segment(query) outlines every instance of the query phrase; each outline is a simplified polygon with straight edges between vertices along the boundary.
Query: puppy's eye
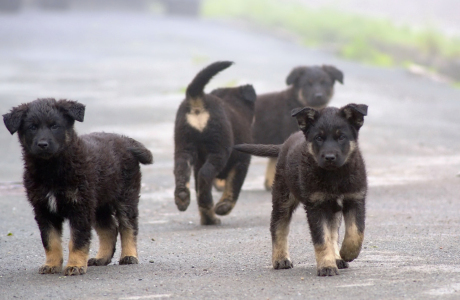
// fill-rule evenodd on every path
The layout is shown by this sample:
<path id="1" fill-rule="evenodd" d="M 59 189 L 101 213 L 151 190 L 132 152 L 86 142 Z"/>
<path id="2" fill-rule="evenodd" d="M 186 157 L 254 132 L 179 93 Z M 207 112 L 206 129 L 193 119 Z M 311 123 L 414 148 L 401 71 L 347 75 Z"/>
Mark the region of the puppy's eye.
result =
<path id="1" fill-rule="evenodd" d="M 339 136 L 338 141 L 344 141 L 346 138 L 347 137 L 343 134 Z"/>
<path id="2" fill-rule="evenodd" d="M 55 124 L 50 127 L 52 128 L 50 129 L 55 130 L 59 128 L 59 126 Z"/>
<path id="3" fill-rule="evenodd" d="M 34 131 L 38 129 L 39 128 L 35 125 L 30 125 L 28 128 L 29 130 Z"/>
<path id="4" fill-rule="evenodd" d="M 316 136 L 315 139 L 317 142 L 323 142 L 323 138 L 320 136 Z"/>

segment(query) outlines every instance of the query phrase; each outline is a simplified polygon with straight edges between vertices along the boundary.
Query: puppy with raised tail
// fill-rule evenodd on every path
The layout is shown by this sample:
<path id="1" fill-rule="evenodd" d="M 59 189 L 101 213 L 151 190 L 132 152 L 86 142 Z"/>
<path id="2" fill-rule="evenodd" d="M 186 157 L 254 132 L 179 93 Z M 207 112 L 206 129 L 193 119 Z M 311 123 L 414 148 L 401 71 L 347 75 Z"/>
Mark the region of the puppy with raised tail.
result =
<path id="1" fill-rule="evenodd" d="M 177 207 L 180 211 L 185 211 L 190 203 L 190 177 L 193 169 L 195 181 L 195 187 L 200 215 L 200 221 L 202 225 L 217 225 L 222 222 L 216 215 L 228 215 L 235 206 L 249 166 L 251 155 L 232 150 L 232 145 L 252 142 L 251 131 L 251 124 L 254 114 L 254 103 L 256 99 L 256 94 L 252 85 L 245 85 L 233 88 L 225 88 L 217 89 L 208 94 L 203 90 L 213 76 L 232 65 L 230 61 L 219 61 L 211 64 L 199 72 L 187 87 L 186 97 L 179 107 L 176 116 L 174 134 L 175 147 L 174 160 L 175 190 L 174 194 Z M 221 199 L 214 205 L 212 194 L 212 184 L 215 179 L 226 180 Z"/>
<path id="2" fill-rule="evenodd" d="M 358 146 L 358 134 L 367 113 L 367 106 L 362 104 L 349 104 L 341 108 L 328 107 L 321 110 L 310 108 L 300 108 L 292 110 L 292 116 L 296 118 L 300 131 L 292 135 L 281 145 L 236 145 L 233 149 L 258 156 L 278 157 L 272 193 L 273 208 L 270 227 L 273 247 L 272 260 L 274 269 L 287 269 L 293 267 L 289 254 L 287 237 L 292 214 L 299 204 L 303 205 L 306 211 L 316 258 L 318 276 L 329 276 L 338 275 L 338 269 L 347 268 L 349 262 L 357 258 L 361 250 L 365 226 L 365 201 L 367 190 L 367 181 L 365 165 Z M 343 214 L 345 224 L 345 235 L 340 251 L 338 244 L 338 232 Z"/>
<path id="3" fill-rule="evenodd" d="M 49 99 L 36 100 L 13 108 L 10 113 L 3 115 L 5 125 L 12 135 L 17 131 L 22 150 L 25 169 L 23 179 L 29 201 L 33 208 L 46 255 L 46 263 L 38 269 L 40 274 L 61 273 L 63 263 L 62 238 L 63 221 L 68 219 L 70 228 L 69 257 L 63 275 L 80 275 L 86 273 L 88 266 L 108 265 L 114 255 L 118 232 L 121 237 L 121 251 L 120 264 L 137 264 L 138 205 L 141 182 L 140 164 L 151 164 L 153 160 L 152 154 L 139 142 L 127 137 L 108 133 L 95 133 L 78 136 L 74 129 L 75 121 L 83 122 L 86 106 L 75 101 Z M 95 257 L 88 260 L 92 226 L 99 236 L 100 246 Z"/>

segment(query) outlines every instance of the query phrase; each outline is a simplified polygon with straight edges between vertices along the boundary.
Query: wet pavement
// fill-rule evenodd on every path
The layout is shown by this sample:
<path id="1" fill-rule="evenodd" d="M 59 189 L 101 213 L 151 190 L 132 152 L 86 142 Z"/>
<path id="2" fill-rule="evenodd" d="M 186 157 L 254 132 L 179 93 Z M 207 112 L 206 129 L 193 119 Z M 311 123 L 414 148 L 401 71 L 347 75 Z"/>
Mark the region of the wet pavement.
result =
<path id="1" fill-rule="evenodd" d="M 307 49 L 287 41 L 243 28 L 233 28 L 215 21 L 164 17 L 145 13 L 104 13 L 68 12 L 60 14 L 27 11 L 17 15 L 0 15 L 0 111 L 3 115 L 13 106 L 42 97 L 67 98 L 87 104 L 85 122 L 76 124 L 78 133 L 102 131 L 126 134 L 143 142 L 154 153 L 155 165 L 143 167 L 143 187 L 140 206 L 139 266 L 120 266 L 115 262 L 120 253 L 118 248 L 112 264 L 106 267 L 90 267 L 85 276 L 39 275 L 38 269 L 45 259 L 39 232 L 21 186 L 22 162 L 17 138 L 3 128 L 0 135 L 0 299 L 151 299 L 158 298 L 217 299 L 299 299 L 324 297 L 340 299 L 429 299 L 441 296 L 445 299 L 457 299 L 460 294 L 460 227 L 459 178 L 455 176 L 460 170 L 460 90 L 409 74 L 401 69 L 379 69 L 341 60 L 328 54 Z M 173 198 L 173 120 L 187 85 L 199 69 L 216 60 L 233 60 L 236 64 L 215 77 L 206 89 L 252 83 L 258 93 L 284 89 L 286 76 L 295 65 L 333 64 L 345 73 L 345 85 L 337 85 L 332 105 L 339 106 L 352 102 L 369 104 L 369 113 L 360 134 L 360 145 L 367 164 L 370 188 L 368 199 L 365 243 L 361 255 L 336 277 L 320 278 L 316 276 L 314 252 L 303 211 L 299 209 L 294 216 L 289 237 L 294 269 L 277 271 L 271 268 L 271 243 L 268 226 L 271 209 L 271 195 L 263 190 L 264 158 L 254 158 L 237 205 L 230 215 L 222 218 L 222 226 L 200 227 L 194 194 L 189 209 L 182 213 L 177 210 Z M 90 253 L 96 253 L 98 243 L 95 234 Z M 64 238 L 67 244 L 69 234 L 66 226 Z"/>

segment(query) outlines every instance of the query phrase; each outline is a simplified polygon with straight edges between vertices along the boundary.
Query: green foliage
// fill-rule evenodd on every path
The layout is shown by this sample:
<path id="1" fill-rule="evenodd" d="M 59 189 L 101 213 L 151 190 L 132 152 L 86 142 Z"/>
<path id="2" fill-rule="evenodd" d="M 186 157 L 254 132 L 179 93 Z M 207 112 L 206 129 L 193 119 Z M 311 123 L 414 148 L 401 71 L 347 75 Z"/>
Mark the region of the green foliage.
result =
<path id="1" fill-rule="evenodd" d="M 300 36 L 306 45 L 323 45 L 332 46 L 339 53 L 346 58 L 360 61 L 381 66 L 388 66 L 413 59 L 409 53 L 415 52 L 421 56 L 440 56 L 451 59 L 460 58 L 460 39 L 446 37 L 436 30 L 430 29 L 415 30 L 405 26 L 396 26 L 387 20 L 365 17 L 339 11 L 332 8 L 310 9 L 293 1 L 261 0 L 204 0 L 202 12 L 204 16 L 212 18 L 226 18 L 246 20 L 273 29 L 280 28 L 287 30 Z M 388 49 L 397 49 L 392 52 Z"/>

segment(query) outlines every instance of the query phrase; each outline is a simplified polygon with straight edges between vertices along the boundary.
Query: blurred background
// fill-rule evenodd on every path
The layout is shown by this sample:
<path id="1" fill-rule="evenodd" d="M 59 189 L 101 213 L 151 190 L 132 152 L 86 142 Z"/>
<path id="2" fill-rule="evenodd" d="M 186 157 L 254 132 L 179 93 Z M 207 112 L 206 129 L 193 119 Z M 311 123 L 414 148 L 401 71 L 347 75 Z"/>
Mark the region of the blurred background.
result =
<path id="1" fill-rule="evenodd" d="M 395 0 L 248 0 L 111 0 L 0 0 L 0 12 L 11 13 L 27 10 L 67 11 L 71 10 L 102 11 L 142 11 L 161 15 L 199 17 L 231 20 L 235 22 L 258 26 L 282 34 L 296 38 L 309 47 L 316 47 L 333 52 L 344 58 L 380 66 L 402 66 L 414 73 L 457 84 L 460 80 L 460 22 L 458 16 L 460 4 L 457 0 L 410 0 L 402 2 Z"/>

